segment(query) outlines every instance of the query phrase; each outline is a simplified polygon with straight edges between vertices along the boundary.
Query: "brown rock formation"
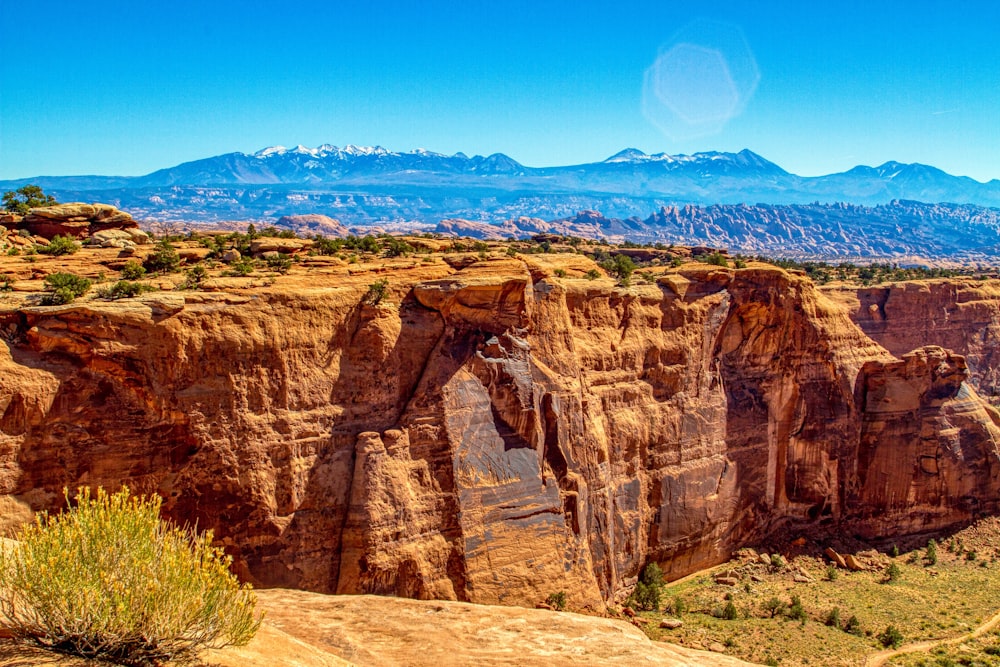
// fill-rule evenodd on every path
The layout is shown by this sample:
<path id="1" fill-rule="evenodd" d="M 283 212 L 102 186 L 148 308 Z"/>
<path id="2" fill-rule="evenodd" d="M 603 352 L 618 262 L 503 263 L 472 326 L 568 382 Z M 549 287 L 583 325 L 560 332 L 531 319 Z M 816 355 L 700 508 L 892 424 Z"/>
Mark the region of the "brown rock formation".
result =
<path id="1" fill-rule="evenodd" d="M 832 288 L 826 292 L 843 304 L 850 316 L 864 332 L 897 357 L 924 345 L 938 345 L 966 357 L 972 385 L 995 405 L 1000 405 L 1000 284 L 996 281 L 983 281 L 965 278 L 896 283 L 885 286 L 857 288 Z"/>
<path id="2" fill-rule="evenodd" d="M 110 229 L 124 229 L 138 227 L 131 215 L 107 204 L 88 204 L 76 202 L 32 209 L 21 221 L 20 226 L 28 230 L 31 234 L 50 239 L 57 235 L 77 237 L 85 237 L 100 231 Z"/>
<path id="3" fill-rule="evenodd" d="M 2 314 L 0 356 L 0 492 L 32 510 L 59 506 L 63 486 L 128 483 L 137 490 L 161 492 L 170 515 L 216 529 L 246 577 L 267 586 L 532 605 L 554 591 L 566 590 L 571 608 L 596 607 L 626 591 L 647 561 L 656 560 L 672 578 L 724 559 L 734 550 L 788 525 L 834 524 L 876 535 L 898 524 L 905 531 L 941 528 L 993 509 L 1000 488 L 995 415 L 965 382 L 960 357 L 930 348 L 898 360 L 864 334 L 805 278 L 761 265 L 737 271 L 704 266 L 665 275 L 658 283 L 619 289 L 608 280 L 554 279 L 555 258 L 448 263 L 399 260 L 390 267 L 330 265 L 323 274 L 306 266 L 272 286 L 215 293 L 154 294 L 113 303 L 90 301 L 63 307 L 19 307 Z M 371 282 L 389 275 L 389 293 L 378 307 L 362 303 Z M 933 455 L 937 473 L 919 467 Z"/>

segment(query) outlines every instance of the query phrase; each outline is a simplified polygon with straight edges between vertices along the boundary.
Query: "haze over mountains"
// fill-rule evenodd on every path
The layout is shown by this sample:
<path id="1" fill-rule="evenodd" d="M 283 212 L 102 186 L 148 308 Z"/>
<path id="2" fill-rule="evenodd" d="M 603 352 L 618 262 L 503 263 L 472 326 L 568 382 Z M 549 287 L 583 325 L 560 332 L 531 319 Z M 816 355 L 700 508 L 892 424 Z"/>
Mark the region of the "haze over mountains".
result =
<path id="1" fill-rule="evenodd" d="M 138 177 L 93 176 L 39 177 L 0 182 L 2 191 L 35 182 L 62 200 L 104 201 L 121 207 L 139 219 L 196 222 L 235 220 L 273 222 L 286 215 L 325 214 L 352 226 L 411 226 L 431 228 L 444 220 L 457 219 L 506 228 L 508 234 L 531 231 L 508 221 L 527 218 L 539 221 L 570 220 L 581 211 L 600 211 L 607 223 L 593 228 L 595 234 L 650 241 L 705 242 L 764 252 L 845 255 L 855 254 L 949 256 L 960 254 L 995 256 L 1000 240 L 997 235 L 1000 203 L 1000 179 L 983 183 L 925 165 L 888 162 L 876 167 L 858 166 L 846 172 L 815 177 L 797 176 L 747 149 L 737 153 L 707 152 L 689 155 L 647 154 L 632 147 L 596 163 L 535 169 L 500 153 L 488 156 L 446 155 L 425 150 L 394 152 L 381 147 L 323 145 L 316 148 L 272 146 L 252 154 L 232 153 L 181 164 Z M 491 231 L 471 225 L 464 231 L 486 237 Z M 909 234 L 912 222 L 919 233 Z"/>

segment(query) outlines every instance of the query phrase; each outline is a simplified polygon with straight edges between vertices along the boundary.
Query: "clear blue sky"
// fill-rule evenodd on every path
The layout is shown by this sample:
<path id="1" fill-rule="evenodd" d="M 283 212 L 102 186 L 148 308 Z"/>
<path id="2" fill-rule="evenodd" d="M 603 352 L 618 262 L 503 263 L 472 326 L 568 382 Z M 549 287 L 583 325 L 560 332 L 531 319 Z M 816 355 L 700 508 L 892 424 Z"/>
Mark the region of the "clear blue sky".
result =
<path id="1" fill-rule="evenodd" d="M 626 147 L 673 153 L 750 148 L 795 173 L 811 176 L 889 160 L 925 163 L 981 180 L 1000 177 L 1000 3 L 992 1 L 694 2 L 421 1 L 195 2 L 0 0 L 0 178 L 80 174 L 137 175 L 185 161 L 233 151 L 252 152 L 269 145 L 376 144 L 400 151 L 421 147 L 440 152 L 505 153 L 531 167 L 598 161 Z M 649 121 L 642 108 L 644 73 L 684 27 L 699 18 L 740 27 L 760 74 L 755 93 L 729 122 L 708 136 L 670 138 Z"/>

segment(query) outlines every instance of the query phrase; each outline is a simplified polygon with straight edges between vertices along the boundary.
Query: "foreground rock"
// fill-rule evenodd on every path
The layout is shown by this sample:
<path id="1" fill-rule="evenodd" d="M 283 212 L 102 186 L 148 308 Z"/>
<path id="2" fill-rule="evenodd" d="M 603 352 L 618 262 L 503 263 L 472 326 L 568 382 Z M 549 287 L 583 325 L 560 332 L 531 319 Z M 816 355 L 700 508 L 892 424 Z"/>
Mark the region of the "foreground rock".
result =
<path id="1" fill-rule="evenodd" d="M 625 621 L 558 612 L 446 602 L 427 602 L 372 596 L 326 596 L 287 590 L 258 591 L 262 607 L 267 611 L 265 631 L 245 649 L 228 649 L 207 654 L 205 661 L 225 667 L 292 665 L 310 666 L 342 663 L 317 661 L 321 658 L 343 659 L 357 665 L 402 665 L 435 667 L 474 665 L 494 666 L 511 665 L 561 666 L 643 664 L 669 666 L 736 666 L 749 664 L 733 658 L 649 640 L 641 631 Z M 297 657 L 295 663 L 282 661 L 289 650 Z"/>
<path id="2" fill-rule="evenodd" d="M 962 356 L 927 348 L 901 360 L 870 339 L 806 278 L 759 264 L 740 270 L 691 265 L 626 290 L 605 279 L 574 278 L 588 261 L 579 255 L 492 259 L 448 254 L 449 261 L 401 259 L 351 265 L 305 263 L 267 283 L 232 277 L 215 292 L 156 293 L 112 303 L 86 300 L 65 307 L 37 307 L 12 300 L 0 317 L 0 492 L 21 515 L 62 505 L 62 488 L 90 484 L 161 493 L 169 516 L 216 530 L 243 576 L 260 585 L 348 593 L 372 593 L 531 606 L 562 590 L 571 609 L 597 609 L 626 594 L 646 563 L 656 560 L 671 578 L 726 560 L 738 547 L 764 541 L 777 530 L 837 527 L 852 534 L 937 530 L 999 509 L 1000 467 L 995 416 L 969 383 Z M 369 288 L 383 277 L 389 281 L 382 303 L 370 304 Z"/>

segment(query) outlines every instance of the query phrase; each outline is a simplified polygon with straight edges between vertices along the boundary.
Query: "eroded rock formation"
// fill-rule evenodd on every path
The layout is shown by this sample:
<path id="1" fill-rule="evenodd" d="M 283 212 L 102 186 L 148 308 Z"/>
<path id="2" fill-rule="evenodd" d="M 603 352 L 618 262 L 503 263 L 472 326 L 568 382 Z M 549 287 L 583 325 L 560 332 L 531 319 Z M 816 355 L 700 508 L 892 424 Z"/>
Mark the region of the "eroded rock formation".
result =
<path id="1" fill-rule="evenodd" d="M 382 304 L 365 303 L 366 287 L 380 274 L 347 268 L 288 285 L 225 293 L 155 294 L 127 301 L 16 309 L 3 314 L 0 354 L 0 488 L 9 507 L 57 508 L 63 486 L 130 484 L 135 490 L 160 492 L 171 516 L 216 529 L 245 576 L 264 586 L 531 605 L 554 591 L 567 591 L 572 607 L 600 606 L 626 589 L 647 561 L 657 560 L 671 577 L 723 560 L 736 548 L 765 538 L 785 526 L 837 525 L 872 534 L 942 528 L 998 508 L 998 416 L 966 380 L 965 358 L 933 347 L 897 359 L 850 321 L 849 308 L 828 299 L 806 278 L 759 265 L 746 269 L 689 268 L 625 290 L 608 281 L 553 277 L 557 260 L 542 257 L 425 264 L 400 260 Z M 571 256 L 566 271 L 586 260 Z"/>

